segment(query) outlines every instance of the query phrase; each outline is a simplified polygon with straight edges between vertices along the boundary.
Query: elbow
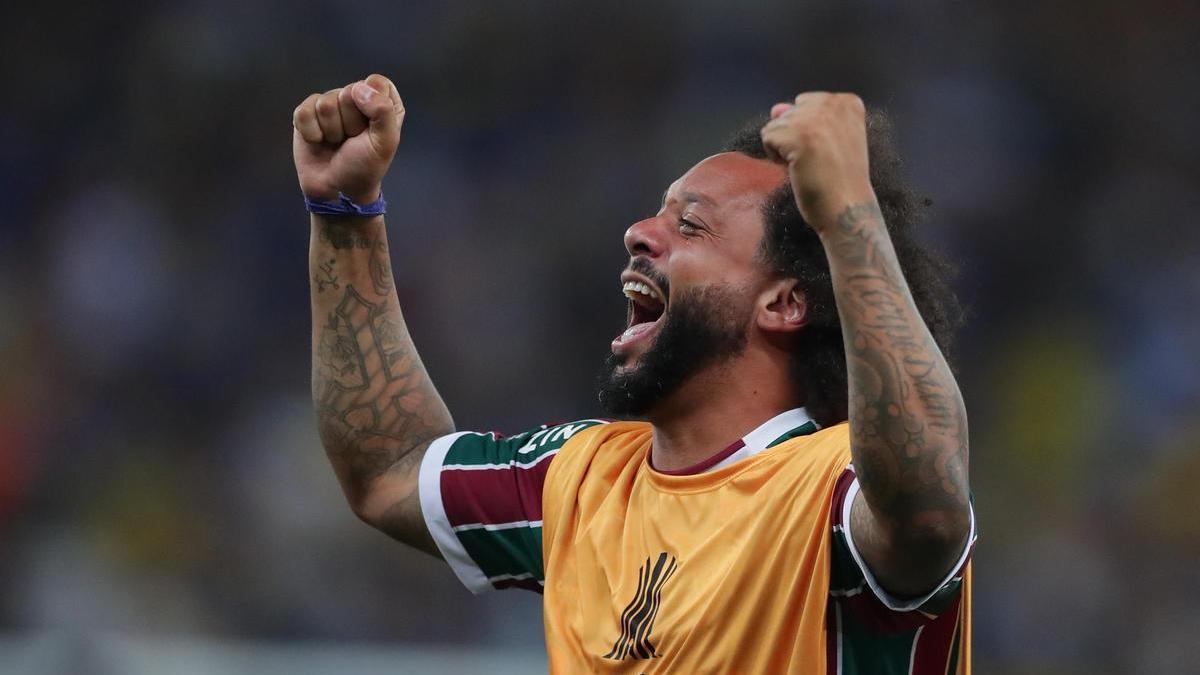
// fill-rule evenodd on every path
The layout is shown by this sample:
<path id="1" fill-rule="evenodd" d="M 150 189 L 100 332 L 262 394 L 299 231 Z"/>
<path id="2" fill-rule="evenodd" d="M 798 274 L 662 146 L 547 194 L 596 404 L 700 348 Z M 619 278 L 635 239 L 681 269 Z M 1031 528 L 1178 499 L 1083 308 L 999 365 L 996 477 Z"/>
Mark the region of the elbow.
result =
<path id="1" fill-rule="evenodd" d="M 970 534 L 970 508 L 964 508 L 961 512 L 955 511 L 894 520 L 881 533 L 884 537 L 886 554 L 877 559 L 872 567 L 886 590 L 900 597 L 918 597 L 930 591 L 958 566 L 967 547 Z"/>
<path id="2" fill-rule="evenodd" d="M 971 512 L 968 504 L 963 504 L 961 508 L 957 508 L 919 513 L 894 525 L 892 536 L 893 547 L 898 557 L 916 569 L 948 570 L 958 561 L 967 546 L 971 531 Z"/>
<path id="3" fill-rule="evenodd" d="M 375 526 L 379 516 L 370 508 L 368 497 L 361 495 L 353 494 L 348 490 L 344 490 L 347 503 L 351 511 L 357 519 L 368 525 Z"/>
<path id="4" fill-rule="evenodd" d="M 353 493 L 347 490 L 346 495 L 347 502 L 352 512 L 358 520 L 375 529 L 385 530 L 385 525 L 388 520 L 389 511 L 402 502 L 403 498 L 395 486 L 388 486 L 384 485 L 358 491 Z"/>

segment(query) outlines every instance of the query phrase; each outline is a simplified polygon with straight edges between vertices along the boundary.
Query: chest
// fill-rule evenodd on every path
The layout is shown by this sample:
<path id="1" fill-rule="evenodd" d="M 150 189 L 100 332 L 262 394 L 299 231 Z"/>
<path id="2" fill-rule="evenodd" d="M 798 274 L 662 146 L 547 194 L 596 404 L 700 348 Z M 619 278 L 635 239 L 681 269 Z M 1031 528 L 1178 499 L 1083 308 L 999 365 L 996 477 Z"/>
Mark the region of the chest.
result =
<path id="1" fill-rule="evenodd" d="M 546 595 L 547 625 L 576 643 L 579 656 L 595 659 L 592 669 L 613 668 L 632 660 L 651 659 L 662 666 L 685 654 L 694 659 L 718 645 L 723 655 L 794 640 L 806 613 L 823 614 L 828 586 L 828 495 L 821 480 L 805 480 L 805 476 L 769 475 L 733 480 L 711 489 L 675 492 L 662 490 L 637 477 L 594 493 L 581 489 L 564 519 L 568 524 L 548 558 Z"/>

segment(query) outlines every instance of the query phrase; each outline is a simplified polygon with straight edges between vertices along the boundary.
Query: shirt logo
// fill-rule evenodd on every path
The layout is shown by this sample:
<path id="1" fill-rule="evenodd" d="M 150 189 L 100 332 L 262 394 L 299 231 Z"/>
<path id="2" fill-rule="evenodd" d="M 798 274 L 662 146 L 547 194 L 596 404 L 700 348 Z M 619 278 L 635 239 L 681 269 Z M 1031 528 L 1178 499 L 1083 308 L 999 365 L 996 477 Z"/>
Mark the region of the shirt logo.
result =
<path id="1" fill-rule="evenodd" d="M 659 655 L 650 639 L 651 632 L 660 606 L 662 588 L 674 573 L 677 567 L 676 558 L 664 552 L 659 554 L 656 562 L 651 567 L 651 559 L 647 558 L 645 563 L 639 570 L 638 590 L 633 598 L 623 611 L 621 619 L 621 634 L 614 644 L 611 650 L 604 658 L 615 660 L 657 658 Z"/>

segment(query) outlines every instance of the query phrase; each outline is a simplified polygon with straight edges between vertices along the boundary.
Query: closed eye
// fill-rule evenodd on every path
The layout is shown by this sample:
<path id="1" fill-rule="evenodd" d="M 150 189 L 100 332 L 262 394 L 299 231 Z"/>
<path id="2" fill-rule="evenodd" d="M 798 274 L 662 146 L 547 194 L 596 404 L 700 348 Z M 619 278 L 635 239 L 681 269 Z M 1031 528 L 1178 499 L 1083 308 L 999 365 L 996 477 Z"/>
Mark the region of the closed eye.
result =
<path id="1" fill-rule="evenodd" d="M 685 235 L 692 235 L 699 232 L 703 229 L 698 225 L 686 219 L 681 218 L 679 222 L 679 228 L 681 233 Z"/>

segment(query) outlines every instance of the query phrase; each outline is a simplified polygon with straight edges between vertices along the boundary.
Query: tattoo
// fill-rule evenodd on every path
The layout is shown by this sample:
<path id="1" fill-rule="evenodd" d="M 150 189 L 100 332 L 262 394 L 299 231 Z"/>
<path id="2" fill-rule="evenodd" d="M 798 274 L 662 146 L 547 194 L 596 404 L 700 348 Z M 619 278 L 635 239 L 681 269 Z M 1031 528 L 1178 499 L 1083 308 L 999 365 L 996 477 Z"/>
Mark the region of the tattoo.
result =
<path id="1" fill-rule="evenodd" d="M 385 237 L 373 235 L 363 230 L 361 224 L 331 220 L 321 223 L 319 234 L 320 241 L 328 244 L 335 250 L 361 250 L 370 251 L 368 262 L 368 270 L 373 290 L 378 296 L 387 297 L 394 288 L 389 249 Z M 329 286 L 340 290 L 337 277 L 332 274 L 333 258 L 329 262 L 319 267 L 325 278 L 314 279 L 319 293 Z"/>
<path id="2" fill-rule="evenodd" d="M 374 244 L 369 268 L 372 284 L 377 294 L 381 296 L 387 296 L 392 290 L 394 286 L 389 250 L 385 238 L 379 237 Z"/>
<path id="3" fill-rule="evenodd" d="M 314 358 L 314 395 L 322 440 L 335 464 L 345 468 L 350 478 L 358 484 L 370 481 L 391 469 L 422 442 L 443 434 L 452 424 L 425 371 L 398 314 L 368 301 L 351 285 L 347 285 L 343 297 L 319 331 Z"/>
<path id="4" fill-rule="evenodd" d="M 341 250 L 356 249 L 369 250 L 373 248 L 375 244 L 374 238 L 363 233 L 360 223 L 351 222 L 327 218 L 322 221 L 319 232 L 320 241 L 327 243 L 335 250 Z"/>
<path id="5" fill-rule="evenodd" d="M 318 267 L 320 275 L 313 278 L 317 293 L 321 293 L 327 288 L 340 289 L 339 280 L 333 269 L 336 261 L 336 258 L 330 258 L 327 262 L 321 263 Z"/>
<path id="6" fill-rule="evenodd" d="M 967 502 L 967 444 L 966 417 L 955 380 L 916 308 L 901 271 L 877 205 L 873 202 L 852 205 L 841 213 L 828 237 L 836 300 L 844 329 L 849 385 L 849 412 L 853 453 L 860 483 L 872 506 L 889 516 L 910 521 L 932 511 L 961 511 Z"/>
<path id="7" fill-rule="evenodd" d="M 416 479 L 424 451 L 434 439 L 454 431 L 453 420 L 425 370 L 403 322 L 395 292 L 382 220 L 360 221 L 317 218 L 310 247 L 313 319 L 312 392 L 319 433 L 327 454 L 351 504 L 361 518 L 403 542 L 435 555 L 440 555 L 422 517 Z"/>

